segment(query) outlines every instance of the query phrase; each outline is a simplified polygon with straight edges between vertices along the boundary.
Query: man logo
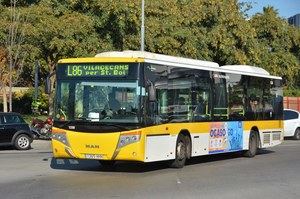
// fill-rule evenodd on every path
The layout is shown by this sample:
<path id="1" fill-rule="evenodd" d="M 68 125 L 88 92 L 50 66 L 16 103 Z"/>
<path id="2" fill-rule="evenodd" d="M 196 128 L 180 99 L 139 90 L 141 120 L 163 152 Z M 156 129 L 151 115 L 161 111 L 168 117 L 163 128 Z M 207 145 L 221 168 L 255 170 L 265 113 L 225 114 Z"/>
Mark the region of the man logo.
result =
<path id="1" fill-rule="evenodd" d="M 99 149 L 100 148 L 99 145 L 86 144 L 85 147 L 91 149 Z"/>

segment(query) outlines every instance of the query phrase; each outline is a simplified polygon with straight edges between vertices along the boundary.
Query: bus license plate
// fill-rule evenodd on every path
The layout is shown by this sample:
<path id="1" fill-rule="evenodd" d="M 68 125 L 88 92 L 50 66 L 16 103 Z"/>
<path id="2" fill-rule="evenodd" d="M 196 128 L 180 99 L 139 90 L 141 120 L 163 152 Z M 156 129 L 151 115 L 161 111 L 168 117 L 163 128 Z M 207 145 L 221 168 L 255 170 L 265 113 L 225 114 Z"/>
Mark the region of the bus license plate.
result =
<path id="1" fill-rule="evenodd" d="M 85 154 L 85 158 L 90 159 L 102 159 L 102 155 L 96 154 Z"/>

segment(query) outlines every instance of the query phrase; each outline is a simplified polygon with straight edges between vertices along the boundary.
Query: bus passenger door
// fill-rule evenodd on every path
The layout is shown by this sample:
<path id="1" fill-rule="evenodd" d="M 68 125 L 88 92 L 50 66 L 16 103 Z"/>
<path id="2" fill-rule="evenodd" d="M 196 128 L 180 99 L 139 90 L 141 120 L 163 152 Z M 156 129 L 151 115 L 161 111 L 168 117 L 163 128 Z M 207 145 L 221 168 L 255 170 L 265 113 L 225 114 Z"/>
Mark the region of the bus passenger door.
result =
<path id="1" fill-rule="evenodd" d="M 146 136 L 145 145 L 145 162 L 157 161 L 164 160 L 173 159 L 175 158 L 174 153 L 175 150 L 176 136 L 171 135 L 165 125 L 158 125 L 163 124 L 169 122 L 168 107 L 168 91 L 167 68 L 166 66 L 150 64 L 145 64 L 145 76 L 146 98 L 143 103 L 146 108 L 144 112 L 144 120 L 148 128 L 145 131 Z"/>
<path id="2" fill-rule="evenodd" d="M 153 124 L 157 124 L 166 123 L 168 120 L 167 109 L 168 111 L 168 98 L 167 94 L 168 92 L 167 87 L 168 83 L 167 78 L 167 66 L 156 65 L 152 64 L 145 64 L 145 80 L 146 94 L 146 98 L 143 103 L 145 108 L 144 114 L 144 120 L 146 125 Z"/>

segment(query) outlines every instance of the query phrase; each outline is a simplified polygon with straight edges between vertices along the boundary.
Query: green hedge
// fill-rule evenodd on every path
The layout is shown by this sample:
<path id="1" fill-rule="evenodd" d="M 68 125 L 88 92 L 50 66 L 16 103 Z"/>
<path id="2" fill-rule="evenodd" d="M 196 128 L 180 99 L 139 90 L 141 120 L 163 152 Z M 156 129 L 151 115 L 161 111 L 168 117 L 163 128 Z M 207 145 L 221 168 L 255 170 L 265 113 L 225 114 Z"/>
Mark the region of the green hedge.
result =
<path id="1" fill-rule="evenodd" d="M 37 110 L 38 113 L 45 111 L 48 111 L 48 95 L 42 93 L 41 89 L 39 89 L 39 95 L 37 100 L 35 102 L 34 99 L 34 88 L 31 88 L 26 91 L 25 91 L 14 93 L 13 98 L 13 112 L 17 112 L 23 114 L 33 114 L 33 109 Z M 3 103 L 0 103 L 0 111 L 3 111 Z"/>

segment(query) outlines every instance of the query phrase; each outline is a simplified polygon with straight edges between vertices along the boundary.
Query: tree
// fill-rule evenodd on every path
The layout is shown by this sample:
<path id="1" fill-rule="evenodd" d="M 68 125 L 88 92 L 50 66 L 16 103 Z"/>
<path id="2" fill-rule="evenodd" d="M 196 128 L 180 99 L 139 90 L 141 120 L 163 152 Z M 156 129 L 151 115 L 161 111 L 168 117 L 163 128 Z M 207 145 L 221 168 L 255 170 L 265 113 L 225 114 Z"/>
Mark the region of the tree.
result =
<path id="1" fill-rule="evenodd" d="M 62 58 L 75 57 L 79 57 L 95 55 L 100 48 L 101 40 L 98 39 L 93 26 L 93 22 L 90 17 L 76 12 L 66 10 L 63 12 L 57 12 L 52 1 L 43 1 L 39 4 L 27 8 L 23 11 L 27 13 L 29 26 L 26 32 L 26 41 L 32 52 L 34 52 L 33 58 L 34 57 L 44 63 L 45 67 L 49 74 L 52 74 L 55 70 L 58 60 Z M 53 92 L 49 98 L 50 109 L 50 113 L 52 113 L 53 98 Z M 54 91 L 54 84 L 55 78 L 53 75 L 51 85 L 52 91 Z"/>
<path id="2" fill-rule="evenodd" d="M 2 35 L 2 39 L 0 40 L 2 48 L 2 63 L 3 65 L 1 69 L 1 80 L 2 90 L 4 94 L 3 97 L 3 101 L 5 102 L 7 101 L 6 96 L 6 87 L 9 86 L 9 111 L 12 111 L 12 86 L 18 83 L 20 79 L 18 78 L 21 73 L 23 68 L 23 64 L 26 53 L 21 53 L 23 45 L 24 39 L 24 18 L 21 14 L 20 10 L 17 7 L 17 0 L 10 0 L 10 6 L 6 10 L 2 8 L 3 18 L 1 25 L 3 31 L 1 35 Z M 7 111 L 6 103 L 4 103 L 4 111 Z"/>
<path id="3" fill-rule="evenodd" d="M 297 35 L 294 39 L 293 29 L 285 20 L 280 18 L 276 10 L 272 7 L 266 7 L 263 9 L 263 13 L 259 13 L 254 16 L 251 20 L 252 27 L 254 27 L 256 31 L 257 35 L 256 39 L 258 40 L 260 52 L 259 54 L 259 58 L 257 63 L 274 75 L 282 76 L 286 85 L 291 87 L 295 86 L 296 79 L 299 72 L 299 57 L 295 56 L 297 53 L 296 49 L 299 44 L 297 40 Z"/>
<path id="4" fill-rule="evenodd" d="M 0 50 L 0 91 L 2 92 L 3 102 L 3 111 L 6 112 L 8 111 L 7 106 L 7 93 L 6 86 L 9 79 L 7 72 L 7 53 L 5 48 L 1 47 Z"/>

